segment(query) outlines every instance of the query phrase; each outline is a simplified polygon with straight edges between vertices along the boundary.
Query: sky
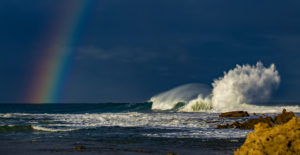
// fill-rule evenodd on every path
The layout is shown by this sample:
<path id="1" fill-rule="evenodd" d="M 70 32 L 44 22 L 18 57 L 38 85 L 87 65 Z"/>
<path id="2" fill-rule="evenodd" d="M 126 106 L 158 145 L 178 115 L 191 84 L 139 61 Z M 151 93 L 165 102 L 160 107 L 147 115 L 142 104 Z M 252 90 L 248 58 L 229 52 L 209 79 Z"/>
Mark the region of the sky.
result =
<path id="1" fill-rule="evenodd" d="M 201 83 L 210 85 L 213 80 L 223 76 L 223 72 L 233 68 L 238 64 L 255 64 L 259 60 L 267 66 L 274 62 L 281 77 L 281 84 L 271 100 L 278 101 L 300 101 L 300 8 L 300 1 L 294 0 L 287 1 L 271 0 L 134 0 L 87 0 L 90 4 L 82 14 L 81 20 L 77 24 L 76 35 L 70 36 L 77 41 L 70 44 L 66 44 L 58 39 L 49 43 L 51 38 L 59 38 L 58 34 L 52 32 L 54 27 L 59 27 L 60 20 L 67 20 L 68 16 L 61 18 L 73 4 L 83 2 L 79 0 L 0 0 L 0 103 L 21 103 L 26 102 L 26 96 L 31 90 L 35 77 L 39 76 L 35 71 L 38 65 L 44 61 L 41 56 L 47 54 L 45 49 L 48 45 L 72 50 L 71 63 L 64 82 L 64 88 L 57 102 L 68 103 L 132 102 L 143 102 L 148 100 L 154 95 L 180 85 L 190 83 Z M 63 34 L 69 28 L 58 31 Z M 69 29 L 76 27 L 71 24 Z"/>

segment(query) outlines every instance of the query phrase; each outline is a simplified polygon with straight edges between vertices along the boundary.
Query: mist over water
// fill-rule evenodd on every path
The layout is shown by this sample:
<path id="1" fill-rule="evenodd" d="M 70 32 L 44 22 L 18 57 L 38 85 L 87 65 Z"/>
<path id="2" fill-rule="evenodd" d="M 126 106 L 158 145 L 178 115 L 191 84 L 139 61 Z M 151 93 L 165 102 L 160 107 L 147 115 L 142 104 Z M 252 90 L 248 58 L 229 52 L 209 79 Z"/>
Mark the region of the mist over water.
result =
<path id="1" fill-rule="evenodd" d="M 273 63 L 269 67 L 265 67 L 262 62 L 257 62 L 257 65 L 238 65 L 233 69 L 229 70 L 228 72 L 224 72 L 224 76 L 214 80 L 212 84 L 212 91 L 208 86 L 201 84 L 189 84 L 177 87 L 166 92 L 156 95 L 149 100 L 153 102 L 152 109 L 157 110 L 165 110 L 172 109 L 179 102 L 184 102 L 185 104 L 178 111 L 191 112 L 199 111 L 214 112 L 220 112 L 236 110 L 245 110 L 251 112 L 278 112 L 285 108 L 296 112 L 300 112 L 299 106 L 264 106 L 259 105 L 268 101 L 273 93 L 278 87 L 280 83 L 280 76 Z"/>

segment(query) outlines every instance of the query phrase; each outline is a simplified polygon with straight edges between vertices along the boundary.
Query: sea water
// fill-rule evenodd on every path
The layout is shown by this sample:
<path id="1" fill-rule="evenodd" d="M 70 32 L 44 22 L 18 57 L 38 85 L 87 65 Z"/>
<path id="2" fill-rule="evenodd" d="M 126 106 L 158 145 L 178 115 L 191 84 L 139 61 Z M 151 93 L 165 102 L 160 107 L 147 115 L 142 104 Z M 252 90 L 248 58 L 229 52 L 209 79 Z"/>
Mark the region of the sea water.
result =
<path id="1" fill-rule="evenodd" d="M 234 121 L 244 121 L 250 118 L 218 118 L 219 113 L 209 112 L 182 112 L 171 110 L 160 111 L 152 110 L 152 103 L 114 103 L 92 104 L 47 104 L 42 105 L 24 104 L 0 104 L 0 150 L 1 154 L 24 154 L 24 150 L 28 154 L 72 154 L 76 153 L 97 154 L 165 154 L 173 152 L 179 154 L 232 154 L 244 141 L 247 135 L 252 130 L 226 129 L 215 129 L 217 124 L 228 124 Z M 81 150 L 72 149 L 76 146 L 83 146 L 87 149 Z M 274 115 L 272 112 L 266 115 Z M 253 118 L 258 116 L 250 116 Z"/>

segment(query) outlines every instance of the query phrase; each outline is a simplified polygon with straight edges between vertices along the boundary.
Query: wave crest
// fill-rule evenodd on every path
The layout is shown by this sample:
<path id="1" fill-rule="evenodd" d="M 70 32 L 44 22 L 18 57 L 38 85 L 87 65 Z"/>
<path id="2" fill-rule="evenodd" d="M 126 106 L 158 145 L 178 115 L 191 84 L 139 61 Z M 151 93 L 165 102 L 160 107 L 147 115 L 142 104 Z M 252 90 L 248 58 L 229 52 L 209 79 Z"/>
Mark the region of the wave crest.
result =
<path id="1" fill-rule="evenodd" d="M 150 100 L 153 104 L 152 105 L 152 109 L 157 110 L 169 110 L 174 108 L 178 103 L 183 102 L 181 103 L 186 103 L 195 98 L 200 94 L 203 96 L 207 96 L 210 94 L 211 90 L 209 86 L 202 84 L 193 83 L 189 84 L 186 84 L 175 88 L 157 95 L 151 98 Z"/>

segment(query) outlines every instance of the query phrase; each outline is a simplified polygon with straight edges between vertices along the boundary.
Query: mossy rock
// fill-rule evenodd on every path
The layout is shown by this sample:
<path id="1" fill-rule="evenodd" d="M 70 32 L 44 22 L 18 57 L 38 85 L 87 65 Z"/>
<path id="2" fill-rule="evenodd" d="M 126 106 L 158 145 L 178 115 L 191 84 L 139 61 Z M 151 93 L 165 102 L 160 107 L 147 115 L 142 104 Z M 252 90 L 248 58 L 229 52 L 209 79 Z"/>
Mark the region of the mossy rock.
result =
<path id="1" fill-rule="evenodd" d="M 244 155 L 248 154 L 263 155 L 300 155 L 300 118 L 293 117 L 290 121 L 285 124 L 272 127 L 266 123 L 260 123 L 255 126 L 255 130 L 248 135 L 246 140 L 244 144 L 239 149 L 234 152 L 235 155 Z"/>

